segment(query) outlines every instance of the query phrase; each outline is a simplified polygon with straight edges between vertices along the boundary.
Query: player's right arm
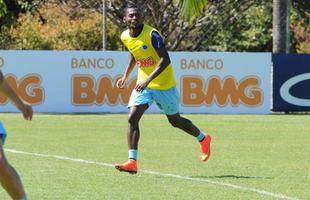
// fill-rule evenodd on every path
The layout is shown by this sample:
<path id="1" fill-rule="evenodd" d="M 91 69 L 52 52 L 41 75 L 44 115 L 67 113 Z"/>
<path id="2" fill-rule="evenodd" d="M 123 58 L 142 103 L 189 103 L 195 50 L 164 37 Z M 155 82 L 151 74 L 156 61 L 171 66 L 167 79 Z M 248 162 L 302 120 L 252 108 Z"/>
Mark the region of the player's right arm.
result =
<path id="1" fill-rule="evenodd" d="M 31 120 L 32 118 L 33 113 L 31 105 L 30 105 L 22 100 L 11 87 L 7 82 L 3 75 L 1 71 L 0 72 L 0 92 L 2 93 L 9 98 L 18 109 L 22 112 L 25 119 L 27 120 Z"/>
<path id="2" fill-rule="evenodd" d="M 116 84 L 117 88 L 123 89 L 126 84 L 128 78 L 134 67 L 135 67 L 136 61 L 133 55 L 130 52 L 128 64 L 126 68 L 125 72 L 122 77 L 118 80 Z"/>

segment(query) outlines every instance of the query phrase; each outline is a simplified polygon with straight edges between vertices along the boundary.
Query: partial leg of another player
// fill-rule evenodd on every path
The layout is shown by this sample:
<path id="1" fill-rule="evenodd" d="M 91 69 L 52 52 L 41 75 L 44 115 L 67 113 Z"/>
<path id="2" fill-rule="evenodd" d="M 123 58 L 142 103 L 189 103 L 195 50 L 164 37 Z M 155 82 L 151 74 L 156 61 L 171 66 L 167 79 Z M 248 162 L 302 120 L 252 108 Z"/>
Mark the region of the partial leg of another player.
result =
<path id="1" fill-rule="evenodd" d="M 0 182 L 3 187 L 14 200 L 25 200 L 27 199 L 23 187 L 21 180 L 18 174 L 14 168 L 9 164 L 6 158 L 3 149 L 2 140 L 0 137 Z"/>

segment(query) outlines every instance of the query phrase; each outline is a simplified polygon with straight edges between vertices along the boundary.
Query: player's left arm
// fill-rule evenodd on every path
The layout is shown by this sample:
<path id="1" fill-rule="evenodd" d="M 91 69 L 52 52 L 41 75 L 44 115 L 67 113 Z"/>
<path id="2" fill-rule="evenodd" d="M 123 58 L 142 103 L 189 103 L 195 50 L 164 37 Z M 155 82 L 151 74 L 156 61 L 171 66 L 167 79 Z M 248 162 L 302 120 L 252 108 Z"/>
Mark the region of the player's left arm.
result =
<path id="1" fill-rule="evenodd" d="M 163 45 L 162 39 L 159 34 L 158 34 L 156 38 L 154 39 L 153 46 L 156 52 L 160 59 L 157 65 L 154 70 L 148 77 L 146 80 L 136 85 L 135 90 L 140 91 L 144 90 L 150 82 L 154 79 L 165 70 L 167 66 L 171 63 L 170 58 L 164 44 Z"/>

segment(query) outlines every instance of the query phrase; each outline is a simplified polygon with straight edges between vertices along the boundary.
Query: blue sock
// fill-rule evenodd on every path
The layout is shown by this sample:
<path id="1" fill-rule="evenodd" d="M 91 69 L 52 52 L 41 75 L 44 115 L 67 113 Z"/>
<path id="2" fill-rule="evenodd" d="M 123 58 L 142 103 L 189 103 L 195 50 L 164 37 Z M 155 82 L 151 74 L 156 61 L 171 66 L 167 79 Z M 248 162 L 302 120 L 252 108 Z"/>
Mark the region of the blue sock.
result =
<path id="1" fill-rule="evenodd" d="M 203 133 L 200 131 L 199 135 L 196 137 L 199 142 L 201 142 L 205 137 L 204 133 Z"/>
<path id="2" fill-rule="evenodd" d="M 130 149 L 128 150 L 129 158 L 130 159 L 138 160 L 137 159 L 138 153 L 137 149 Z"/>
<path id="3" fill-rule="evenodd" d="M 27 196 L 24 196 L 24 197 L 19 200 L 28 200 Z"/>

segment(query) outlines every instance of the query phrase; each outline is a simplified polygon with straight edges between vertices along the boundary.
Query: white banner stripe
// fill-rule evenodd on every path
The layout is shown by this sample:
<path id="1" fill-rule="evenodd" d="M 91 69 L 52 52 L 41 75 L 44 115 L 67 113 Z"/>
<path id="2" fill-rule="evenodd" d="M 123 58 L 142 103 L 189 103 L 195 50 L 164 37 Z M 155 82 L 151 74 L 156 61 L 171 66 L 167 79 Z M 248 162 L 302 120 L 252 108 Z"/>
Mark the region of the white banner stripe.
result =
<path id="1" fill-rule="evenodd" d="M 194 178 L 187 176 L 178 175 L 176 174 L 162 173 L 154 171 L 146 170 L 140 170 L 138 171 L 147 174 L 165 177 L 169 177 L 184 180 L 186 180 L 198 182 L 203 182 L 215 185 L 224 186 L 224 187 L 233 188 L 233 189 L 247 192 L 251 192 L 263 195 L 272 197 L 276 199 L 298 200 L 300 200 L 299 198 L 287 196 L 288 195 L 274 193 L 263 190 L 236 185 L 222 182 L 199 178 Z M 29 155 L 38 157 L 53 158 L 60 160 L 65 160 L 82 163 L 87 164 L 91 164 L 108 167 L 113 167 L 114 169 L 114 165 L 106 163 L 93 161 L 85 160 L 76 158 L 72 158 L 64 156 L 54 155 L 49 155 L 45 154 L 35 153 L 20 151 L 12 149 L 5 149 L 6 152 L 14 153 L 19 154 Z"/>

